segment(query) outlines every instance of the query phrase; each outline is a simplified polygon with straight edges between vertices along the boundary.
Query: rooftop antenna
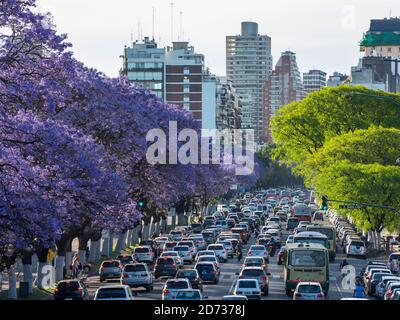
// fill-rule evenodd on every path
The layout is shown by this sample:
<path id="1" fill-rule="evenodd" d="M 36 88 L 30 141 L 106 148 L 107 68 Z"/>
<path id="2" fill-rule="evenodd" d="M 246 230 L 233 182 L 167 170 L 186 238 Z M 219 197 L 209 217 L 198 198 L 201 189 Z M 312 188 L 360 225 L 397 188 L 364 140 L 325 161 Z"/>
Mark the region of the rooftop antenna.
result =
<path id="1" fill-rule="evenodd" d="M 133 45 L 134 41 L 133 28 L 131 28 L 131 45 Z"/>
<path id="2" fill-rule="evenodd" d="M 155 34 L 154 36 L 155 30 L 155 7 L 153 7 L 152 10 L 152 37 L 154 41 L 155 38 Z"/>
<path id="3" fill-rule="evenodd" d="M 140 42 L 140 27 L 141 29 L 140 22 L 140 16 L 138 19 L 138 42 Z"/>
<path id="4" fill-rule="evenodd" d="M 178 40 L 183 40 L 182 37 L 182 21 L 183 13 L 182 11 L 178 12 L 180 13 L 180 27 L 179 31 Z"/>
<path id="5" fill-rule="evenodd" d="M 171 9 L 171 42 L 173 42 L 173 23 L 174 13 L 173 9 L 174 5 L 174 2 L 172 2 L 170 3 Z"/>

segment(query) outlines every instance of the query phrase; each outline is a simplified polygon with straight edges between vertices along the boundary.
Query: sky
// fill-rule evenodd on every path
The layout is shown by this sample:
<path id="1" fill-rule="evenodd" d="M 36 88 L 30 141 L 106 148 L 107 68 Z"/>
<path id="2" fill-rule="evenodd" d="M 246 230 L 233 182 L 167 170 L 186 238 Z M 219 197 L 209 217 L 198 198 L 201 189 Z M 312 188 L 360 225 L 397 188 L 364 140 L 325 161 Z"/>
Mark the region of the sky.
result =
<path id="1" fill-rule="evenodd" d="M 225 75 L 225 36 L 240 34 L 242 21 L 253 21 L 259 23 L 259 33 L 272 37 L 272 52 L 274 66 L 282 52 L 288 49 L 296 53 L 300 71 L 305 72 L 311 69 L 320 69 L 330 74 L 336 71 L 349 74 L 352 66 L 356 65 L 361 55 L 358 44 L 364 32 L 368 30 L 371 19 L 400 16 L 400 0 L 246 0 L 92 0 L 38 0 L 38 10 L 52 12 L 58 32 L 68 34 L 76 58 L 112 77 L 117 76 L 122 64 L 121 56 L 125 45 L 131 45 L 131 37 L 135 41 L 140 37 L 153 36 L 153 7 L 154 9 L 154 36 L 161 46 L 171 45 L 171 32 L 174 40 L 189 40 L 197 52 L 205 55 L 206 64 L 215 75 Z M 172 25 L 171 23 L 171 10 L 173 13 Z"/>

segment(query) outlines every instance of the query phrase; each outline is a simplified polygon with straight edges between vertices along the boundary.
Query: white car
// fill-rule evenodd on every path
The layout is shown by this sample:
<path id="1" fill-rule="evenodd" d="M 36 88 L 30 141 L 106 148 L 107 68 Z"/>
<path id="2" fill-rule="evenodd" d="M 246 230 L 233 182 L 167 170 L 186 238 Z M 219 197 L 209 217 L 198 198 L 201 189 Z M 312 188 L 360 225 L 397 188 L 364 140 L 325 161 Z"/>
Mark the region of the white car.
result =
<path id="1" fill-rule="evenodd" d="M 131 290 L 129 286 L 123 285 L 117 285 L 113 286 L 106 286 L 98 288 L 95 294 L 94 300 L 134 300 L 134 298 Z"/>
<path id="2" fill-rule="evenodd" d="M 215 266 L 219 273 L 220 271 L 220 264 L 217 257 L 214 255 L 204 255 L 199 257 L 198 258 L 196 262 L 196 263 L 201 262 L 210 262 L 214 263 Z"/>
<path id="3" fill-rule="evenodd" d="M 197 261 L 199 257 L 203 256 L 207 256 L 212 255 L 216 257 L 218 256 L 216 255 L 215 251 L 209 250 L 202 250 L 197 253 L 196 258 L 195 260 Z"/>
<path id="4" fill-rule="evenodd" d="M 144 262 L 150 264 L 153 262 L 154 258 L 154 254 L 152 248 L 151 248 L 148 246 L 140 246 L 134 249 L 134 255 L 137 261 L 140 262 Z"/>
<path id="5" fill-rule="evenodd" d="M 138 263 L 136 264 L 131 264 L 125 265 L 122 271 L 121 277 L 120 281 L 121 285 L 127 285 L 132 288 L 133 287 L 144 287 L 148 293 L 153 290 L 153 285 L 154 277 L 152 273 L 148 268 L 147 264 L 143 263 Z"/>
<path id="6" fill-rule="evenodd" d="M 347 257 L 354 256 L 359 256 L 363 258 L 364 259 L 366 259 L 367 251 L 366 247 L 364 242 L 360 240 L 351 240 L 348 244 L 346 248 L 346 253 Z"/>
<path id="7" fill-rule="evenodd" d="M 186 279 L 182 278 L 180 279 L 178 278 L 174 278 L 176 279 L 171 279 L 167 280 L 163 288 L 162 295 L 162 300 L 173 300 L 175 299 L 178 292 L 184 290 L 192 289 L 192 287 L 189 280 L 185 278 Z"/>
<path id="8" fill-rule="evenodd" d="M 286 241 L 286 244 L 293 243 L 294 239 L 294 235 L 289 235 Z"/>
<path id="9" fill-rule="evenodd" d="M 265 246 L 263 245 L 252 245 L 249 250 L 247 254 L 248 257 L 262 257 L 265 259 L 267 259 L 269 254 Z"/>
<path id="10" fill-rule="evenodd" d="M 163 252 L 160 257 L 171 257 L 175 258 L 175 260 L 176 264 L 180 267 L 184 267 L 184 262 L 182 258 L 180 257 L 179 252 L 175 251 L 165 251 L 167 252 Z"/>
<path id="11" fill-rule="evenodd" d="M 193 257 L 192 252 L 188 246 L 181 246 L 179 245 L 174 247 L 173 251 L 178 252 L 178 253 L 180 257 L 183 261 L 185 263 L 189 263 L 190 265 L 193 261 Z"/>
<path id="12" fill-rule="evenodd" d="M 245 296 L 249 299 L 261 300 L 261 289 L 258 281 L 254 279 L 238 279 L 236 283 L 233 292 L 234 295 Z"/>
<path id="13" fill-rule="evenodd" d="M 293 296 L 293 300 L 324 300 L 325 298 L 322 287 L 321 287 L 320 283 L 316 282 L 300 282 L 297 286 L 294 292 Z"/>
<path id="14" fill-rule="evenodd" d="M 221 240 L 216 243 L 218 244 L 222 244 L 225 248 L 227 251 L 228 257 L 229 257 L 233 258 L 235 251 L 234 253 L 234 248 L 231 241 L 227 240 Z"/>
<path id="15" fill-rule="evenodd" d="M 208 250 L 214 251 L 219 260 L 226 263 L 228 260 L 228 253 L 223 244 L 211 244 L 207 247 L 207 251 Z"/>

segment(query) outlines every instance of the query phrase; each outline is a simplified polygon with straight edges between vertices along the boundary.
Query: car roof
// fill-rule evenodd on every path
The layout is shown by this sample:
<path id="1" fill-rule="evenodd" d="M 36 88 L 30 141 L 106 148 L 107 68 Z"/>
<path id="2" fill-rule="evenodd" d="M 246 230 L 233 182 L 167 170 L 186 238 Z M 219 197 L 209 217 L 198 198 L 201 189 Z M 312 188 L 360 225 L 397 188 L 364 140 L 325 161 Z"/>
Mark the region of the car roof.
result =
<path id="1" fill-rule="evenodd" d="M 98 288 L 97 291 L 101 290 L 105 289 L 103 290 L 114 289 L 119 288 L 119 289 L 123 288 L 121 289 L 129 289 L 129 286 L 125 285 L 111 285 L 109 286 L 103 286 Z"/>

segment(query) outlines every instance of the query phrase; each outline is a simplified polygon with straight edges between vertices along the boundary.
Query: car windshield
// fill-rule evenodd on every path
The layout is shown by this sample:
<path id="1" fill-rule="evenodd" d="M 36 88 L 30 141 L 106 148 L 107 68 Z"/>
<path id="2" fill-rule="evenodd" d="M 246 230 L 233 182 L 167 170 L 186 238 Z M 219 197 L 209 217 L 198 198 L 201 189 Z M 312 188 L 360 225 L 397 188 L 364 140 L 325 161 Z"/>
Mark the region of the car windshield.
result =
<path id="1" fill-rule="evenodd" d="M 323 251 L 301 250 L 296 250 L 298 251 L 293 251 L 291 255 L 291 264 L 294 266 L 320 267 L 324 267 L 326 265 L 325 254 Z"/>
<path id="2" fill-rule="evenodd" d="M 140 247 L 135 249 L 135 253 L 146 253 L 150 251 L 150 249 L 145 247 Z"/>
<path id="3" fill-rule="evenodd" d="M 79 287 L 79 283 L 76 281 L 72 281 L 70 282 L 62 282 L 58 284 L 57 288 L 61 290 L 77 290 Z"/>
<path id="4" fill-rule="evenodd" d="M 307 230 L 310 231 L 317 232 L 322 234 L 326 236 L 327 236 L 328 239 L 333 239 L 334 237 L 334 231 L 332 229 L 328 228 L 312 228 L 308 227 Z"/>
<path id="5" fill-rule="evenodd" d="M 188 251 L 190 250 L 188 246 L 176 246 L 175 248 L 174 246 L 174 251 Z"/>
<path id="6" fill-rule="evenodd" d="M 320 293 L 321 291 L 320 287 L 315 285 L 302 285 L 298 287 L 298 292 L 305 293 Z"/>
<path id="7" fill-rule="evenodd" d="M 212 245 L 214 246 L 209 246 L 208 249 L 211 250 L 223 250 L 223 246 L 221 245 Z"/>
<path id="8" fill-rule="evenodd" d="M 241 281 L 238 283 L 238 287 L 241 288 L 256 288 L 257 286 L 256 282 L 254 281 Z"/>
<path id="9" fill-rule="evenodd" d="M 212 265 L 210 264 L 211 265 L 207 264 L 200 264 L 202 265 L 197 265 L 196 269 L 199 271 L 213 271 L 214 269 Z"/>
<path id="10" fill-rule="evenodd" d="M 197 291 L 181 291 L 177 293 L 176 298 L 179 299 L 197 300 L 199 300 L 201 297 L 199 292 Z"/>
<path id="11" fill-rule="evenodd" d="M 249 258 L 245 260 L 245 264 L 263 264 L 263 258 L 256 259 L 254 258 Z"/>
<path id="12" fill-rule="evenodd" d="M 182 270 L 178 271 L 178 272 L 176 276 L 178 278 L 192 278 L 196 277 L 196 271 L 194 270 Z"/>
<path id="13" fill-rule="evenodd" d="M 259 269 L 245 269 L 247 270 L 243 270 L 242 275 L 243 276 L 259 277 L 264 275 L 264 271 Z"/>
<path id="14" fill-rule="evenodd" d="M 253 251 L 264 251 L 266 250 L 264 246 L 252 246 L 251 249 Z"/>
<path id="15" fill-rule="evenodd" d="M 126 265 L 124 269 L 125 272 L 144 272 L 146 271 L 146 267 L 143 265 L 139 265 L 139 264 L 137 265 Z"/>
<path id="16" fill-rule="evenodd" d="M 166 287 L 169 289 L 188 289 L 188 283 L 185 281 L 169 281 L 166 283 Z"/>
<path id="17" fill-rule="evenodd" d="M 172 248 L 176 246 L 178 244 L 174 242 L 172 243 L 166 243 L 165 246 L 167 248 Z"/>
<path id="18" fill-rule="evenodd" d="M 160 258 L 157 260 L 157 264 L 159 265 L 164 264 L 162 265 L 170 264 L 170 265 L 174 264 L 174 259 L 170 258 Z"/>
<path id="19" fill-rule="evenodd" d="M 364 243 L 363 242 L 359 242 L 353 241 L 351 242 L 351 246 L 362 247 L 364 247 Z"/>
<path id="20" fill-rule="evenodd" d="M 125 298 L 127 297 L 125 290 L 122 288 L 108 288 L 106 289 L 100 289 L 97 295 L 97 298 L 100 299 Z"/>
<path id="21" fill-rule="evenodd" d="M 119 262 L 103 262 L 102 267 L 106 268 L 119 267 Z"/>

